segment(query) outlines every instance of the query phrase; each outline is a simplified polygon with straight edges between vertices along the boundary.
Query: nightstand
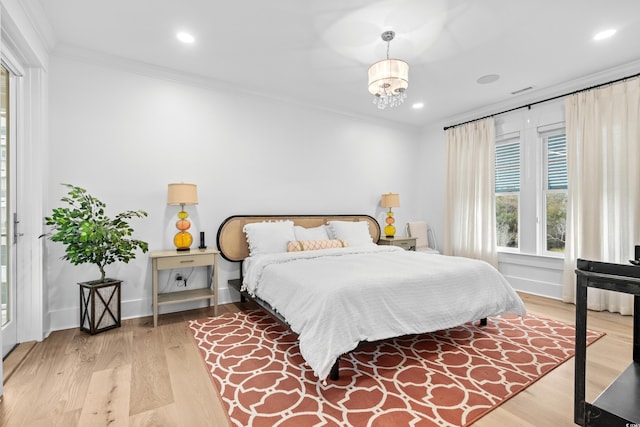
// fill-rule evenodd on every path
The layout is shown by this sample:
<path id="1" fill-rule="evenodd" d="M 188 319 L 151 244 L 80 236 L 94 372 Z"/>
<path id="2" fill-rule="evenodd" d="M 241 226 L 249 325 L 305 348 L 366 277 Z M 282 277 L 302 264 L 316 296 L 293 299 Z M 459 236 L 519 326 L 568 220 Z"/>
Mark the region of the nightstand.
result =
<path id="1" fill-rule="evenodd" d="M 378 240 L 378 245 L 389 245 L 401 247 L 406 250 L 410 250 L 415 251 L 416 245 L 416 238 L 412 237 L 406 237 L 396 237 L 392 238 L 384 237 L 380 237 L 379 242 Z"/>
<path id="2" fill-rule="evenodd" d="M 158 309 L 159 305 L 174 304 L 172 303 L 195 301 L 208 299 L 213 300 L 214 310 L 214 315 L 217 315 L 218 297 L 218 257 L 219 251 L 211 249 L 195 249 L 190 251 L 178 251 L 174 250 L 154 251 L 150 253 L 153 269 L 153 326 L 157 327 Z M 158 270 L 191 268 L 193 267 L 207 267 L 207 287 L 194 288 L 188 290 L 164 293 L 158 293 Z"/>

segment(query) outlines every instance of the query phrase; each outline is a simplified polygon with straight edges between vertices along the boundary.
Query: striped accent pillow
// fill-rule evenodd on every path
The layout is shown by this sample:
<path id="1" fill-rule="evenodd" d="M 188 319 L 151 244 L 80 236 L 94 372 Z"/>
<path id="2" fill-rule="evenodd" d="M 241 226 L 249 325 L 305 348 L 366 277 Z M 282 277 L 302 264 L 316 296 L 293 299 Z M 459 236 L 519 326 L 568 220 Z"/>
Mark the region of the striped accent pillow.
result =
<path id="1" fill-rule="evenodd" d="M 289 252 L 306 251 L 326 249 L 339 248 L 348 247 L 346 241 L 338 239 L 331 239 L 329 240 L 303 240 L 289 241 L 287 251 Z"/>

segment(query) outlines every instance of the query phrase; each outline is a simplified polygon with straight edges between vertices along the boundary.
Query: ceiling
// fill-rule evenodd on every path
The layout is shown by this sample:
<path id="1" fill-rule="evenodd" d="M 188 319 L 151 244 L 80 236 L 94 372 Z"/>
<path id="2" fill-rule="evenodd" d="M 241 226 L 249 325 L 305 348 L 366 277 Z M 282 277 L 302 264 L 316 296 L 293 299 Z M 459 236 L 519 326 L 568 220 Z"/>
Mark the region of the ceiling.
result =
<path id="1" fill-rule="evenodd" d="M 48 23 L 54 50 L 96 53 L 124 58 L 205 79 L 217 85 L 341 112 L 419 126 L 449 118 L 490 105 L 502 105 L 531 97 L 545 89 L 640 60 L 640 0 L 482 0 L 269 0 L 120 0 L 98 1 L 76 0 L 38 0 Z M 408 98 L 400 107 L 378 110 L 367 90 L 367 68 L 373 63 L 386 57 L 386 45 L 379 35 L 390 28 L 397 33 L 390 46 L 390 56 L 403 59 L 410 64 Z M 196 42 L 188 46 L 175 39 L 177 31 L 188 31 L 196 38 Z M 613 37 L 597 42 L 592 39 L 594 34 L 608 28 L 618 29 Z M 501 77 L 493 83 L 479 85 L 477 78 L 495 73 Z M 415 102 L 424 102 L 424 108 L 418 110 L 411 108 Z M 510 94 L 526 87 L 533 88 L 519 95 Z"/>

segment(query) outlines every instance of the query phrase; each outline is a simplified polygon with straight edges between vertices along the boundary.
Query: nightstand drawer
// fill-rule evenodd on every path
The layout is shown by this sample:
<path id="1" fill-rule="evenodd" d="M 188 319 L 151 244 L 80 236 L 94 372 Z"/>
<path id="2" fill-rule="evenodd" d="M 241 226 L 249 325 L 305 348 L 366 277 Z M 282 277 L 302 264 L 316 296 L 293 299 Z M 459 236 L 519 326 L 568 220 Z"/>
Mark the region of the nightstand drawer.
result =
<path id="1" fill-rule="evenodd" d="M 408 250 L 412 248 L 413 248 L 412 242 L 407 240 L 401 240 L 403 241 L 398 241 L 394 243 L 394 246 L 397 246 L 405 249 Z"/>
<path id="2" fill-rule="evenodd" d="M 395 238 L 381 237 L 378 242 L 378 245 L 388 245 L 400 247 L 406 250 L 415 250 L 416 244 L 416 238 L 406 237 L 397 237 Z"/>
<path id="3" fill-rule="evenodd" d="M 199 254 L 195 253 L 188 255 L 184 255 L 177 257 L 167 257 L 157 258 L 157 270 L 196 267 L 212 265 L 214 262 L 214 255 L 210 254 Z"/>

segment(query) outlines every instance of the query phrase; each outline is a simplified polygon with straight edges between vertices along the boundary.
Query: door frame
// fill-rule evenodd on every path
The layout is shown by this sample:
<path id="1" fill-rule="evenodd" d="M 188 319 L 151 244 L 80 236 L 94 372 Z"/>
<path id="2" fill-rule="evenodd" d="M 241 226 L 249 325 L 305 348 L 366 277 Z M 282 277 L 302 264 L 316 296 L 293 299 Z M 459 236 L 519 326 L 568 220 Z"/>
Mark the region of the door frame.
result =
<path id="1" fill-rule="evenodd" d="M 41 342 L 49 328 L 44 281 L 44 250 L 42 240 L 38 237 L 45 231 L 43 226 L 48 150 L 48 83 L 49 47 L 54 45 L 52 35 L 40 23 L 37 3 L 21 3 L 14 1 L 0 0 L 0 52 L 11 52 L 19 64 L 24 67 L 21 89 L 18 95 L 19 102 L 17 116 L 17 172 L 16 209 L 22 213 L 21 225 L 24 236 L 16 252 L 17 269 L 16 273 L 20 280 L 16 309 L 18 324 L 18 341 L 23 342 L 35 340 Z M 2 373 L 2 364 L 0 364 L 0 398 L 3 394 Z M 0 346 L 2 338 L 0 333 Z"/>
<path id="2" fill-rule="evenodd" d="M 46 197 L 48 146 L 48 79 L 49 57 L 47 49 L 49 43 L 38 30 L 21 5 L 12 1 L 0 0 L 0 32 L 1 36 L 0 53 L 21 77 L 17 88 L 16 129 L 16 178 L 15 211 L 20 212 L 20 242 L 16 251 L 16 275 L 19 279 L 17 296 L 18 342 L 41 341 L 49 332 L 47 317 L 46 291 L 44 287 L 44 241 L 38 236 L 43 235 Z"/>
<path id="3" fill-rule="evenodd" d="M 7 174 L 6 205 L 6 228 L 7 258 L 8 262 L 6 275 L 9 287 L 9 304 L 11 316 L 10 325 L 4 328 L 0 325 L 2 329 L 2 339 L 1 346 L 3 359 L 18 343 L 18 317 L 17 284 L 17 255 L 18 239 L 16 227 L 14 220 L 16 214 L 17 176 L 17 140 L 18 96 L 20 84 L 20 71 L 11 62 L 13 58 L 3 53 L 0 59 L 1 66 L 9 72 L 9 119 L 7 125 L 9 129 L 8 139 L 6 141 L 7 146 L 6 169 Z M 6 334 L 8 330 L 10 334 L 8 338 Z"/>

